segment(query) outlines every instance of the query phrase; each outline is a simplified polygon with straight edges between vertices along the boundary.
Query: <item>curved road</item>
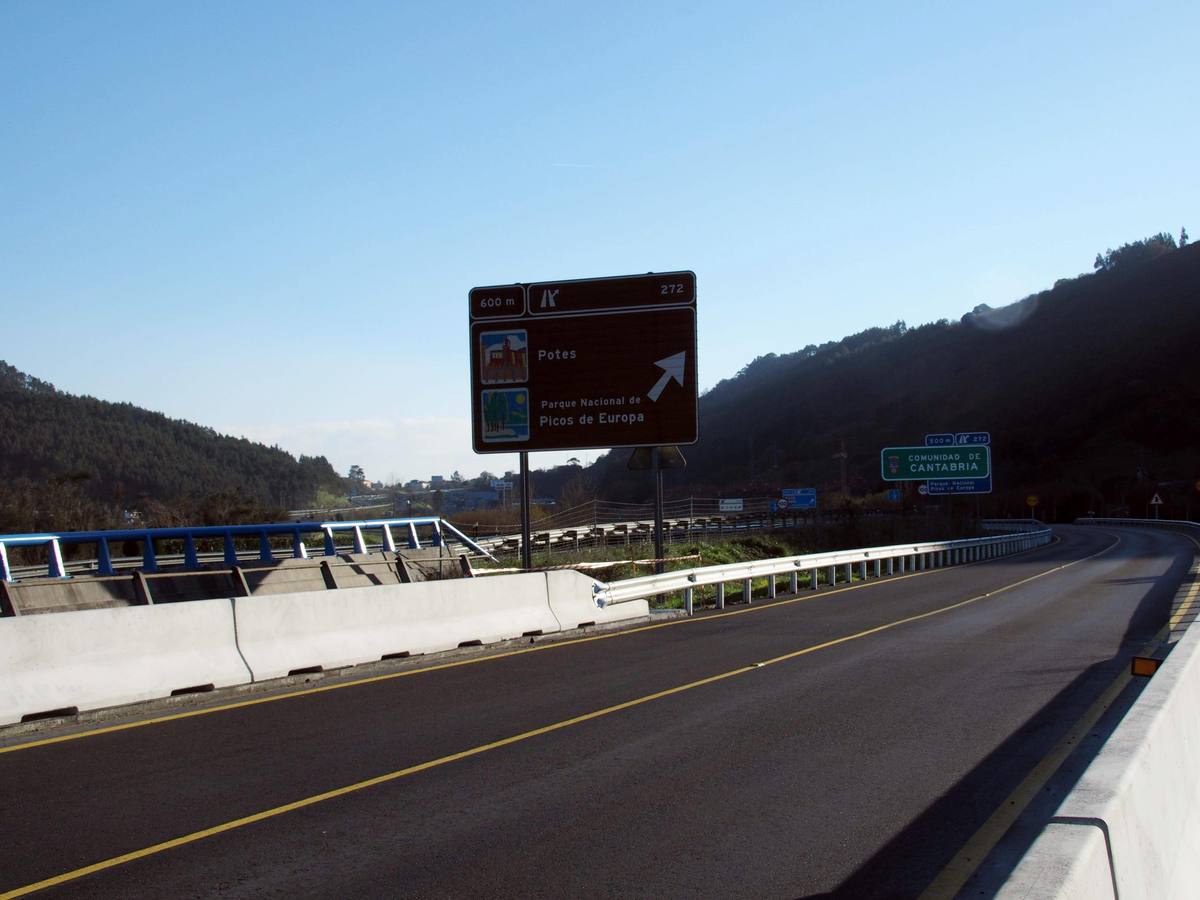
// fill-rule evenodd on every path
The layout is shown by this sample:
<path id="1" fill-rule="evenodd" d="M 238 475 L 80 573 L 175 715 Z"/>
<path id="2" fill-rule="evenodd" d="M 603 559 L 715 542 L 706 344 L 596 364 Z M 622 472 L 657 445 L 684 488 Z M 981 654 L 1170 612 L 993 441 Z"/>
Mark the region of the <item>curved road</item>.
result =
<path id="1" fill-rule="evenodd" d="M 46 896 L 724 896 L 916 896 L 933 880 L 1167 621 L 1171 599 L 1197 551 L 1189 540 L 1172 534 L 1065 527 L 1054 545 L 1016 557 L 868 582 L 580 640 L 554 641 L 350 674 L 267 695 L 226 695 L 188 713 L 11 739 L 0 750 L 5 837 L 0 843 L 0 891 L 42 890 Z"/>

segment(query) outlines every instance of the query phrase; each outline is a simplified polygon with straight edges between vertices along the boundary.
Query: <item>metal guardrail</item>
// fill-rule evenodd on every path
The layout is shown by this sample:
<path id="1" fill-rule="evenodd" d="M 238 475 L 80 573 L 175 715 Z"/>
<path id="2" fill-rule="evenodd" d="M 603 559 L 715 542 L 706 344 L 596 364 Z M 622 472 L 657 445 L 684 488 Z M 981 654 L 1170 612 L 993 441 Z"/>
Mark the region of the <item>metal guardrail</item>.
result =
<path id="1" fill-rule="evenodd" d="M 46 574 L 51 577 L 70 578 L 62 551 L 63 546 L 95 544 L 96 548 L 95 568 L 98 575 L 115 575 L 111 543 L 133 541 L 141 545 L 141 569 L 146 572 L 157 572 L 160 564 L 155 542 L 171 540 L 183 541 L 182 566 L 194 570 L 200 567 L 197 540 L 221 540 L 223 561 L 228 565 L 236 565 L 241 558 L 235 542 L 237 538 L 258 538 L 258 559 L 267 560 L 278 558 L 271 543 L 271 537 L 290 537 L 292 544 L 290 557 L 309 558 L 306 536 L 317 536 L 327 557 L 338 552 L 335 534 L 350 533 L 353 553 L 368 553 L 367 534 L 378 531 L 382 550 L 396 551 L 396 528 L 403 535 L 402 539 L 410 549 L 421 549 L 422 541 L 418 529 L 428 530 L 427 540 L 431 546 L 443 546 L 448 535 L 474 552 L 492 558 L 490 553 L 449 523 L 436 517 L 353 521 L 273 523 L 230 526 L 207 526 L 38 534 L 0 535 L 0 581 L 15 581 L 7 548 L 24 547 L 44 547 L 47 553 Z"/>
<path id="2" fill-rule="evenodd" d="M 550 529 L 533 529 L 533 548 L 552 550 L 556 547 L 569 545 L 574 549 L 618 542 L 628 543 L 653 541 L 653 519 L 635 520 Z M 768 513 L 755 514 L 740 513 L 664 520 L 664 539 L 667 544 L 690 540 L 696 536 L 729 534 L 782 527 L 795 527 L 800 520 L 795 517 L 785 520 L 780 516 L 772 516 Z M 492 552 L 517 552 L 520 536 L 516 534 L 503 534 L 489 537 L 476 536 L 475 541 Z M 806 520 L 818 524 L 827 524 L 838 519 Z"/>
<path id="3" fill-rule="evenodd" d="M 557 546 L 569 546 L 573 549 L 615 542 L 649 541 L 653 539 L 653 519 L 636 519 L 622 522 L 612 522 L 551 529 L 535 529 L 533 535 L 534 550 L 541 548 L 551 551 Z M 664 519 L 664 537 L 667 544 L 690 539 L 698 535 L 734 533 L 778 527 L 783 518 L 768 512 L 715 515 L 685 517 Z M 1044 529 L 1047 525 L 1035 519 L 985 519 L 980 522 L 982 530 L 1000 532 L 1024 532 Z M 492 552 L 517 552 L 520 538 L 519 534 L 505 534 L 491 537 L 475 537 L 478 543 Z M 804 519 L 818 524 L 826 521 Z"/>
<path id="4" fill-rule="evenodd" d="M 982 519 L 979 524 L 984 531 L 1011 532 L 1025 532 L 1042 530 L 1048 527 L 1042 522 L 1035 519 Z"/>
<path id="5" fill-rule="evenodd" d="M 1047 544 L 1053 539 L 1049 528 L 988 537 L 890 546 L 804 555 L 689 569 L 596 585 L 594 590 L 602 605 L 611 605 L 677 591 L 684 591 L 684 606 L 689 615 L 693 612 L 695 587 L 711 585 L 717 586 L 717 608 L 724 608 L 724 583 L 739 581 L 743 582 L 745 598 L 752 600 L 752 579 L 768 577 L 767 597 L 775 597 L 777 576 L 790 575 L 792 593 L 799 591 L 799 574 L 809 572 L 809 587 L 817 588 L 821 569 L 826 570 L 826 584 L 837 584 L 839 567 L 846 583 L 853 579 L 855 565 L 861 580 L 904 572 L 966 563 L 1020 552 Z"/>
<path id="6" fill-rule="evenodd" d="M 1169 530 L 1180 530 L 1190 533 L 1200 533 L 1200 523 L 1184 520 L 1123 518 L 1080 517 L 1075 520 L 1074 525 L 1102 525 L 1132 527 L 1157 527 Z"/>

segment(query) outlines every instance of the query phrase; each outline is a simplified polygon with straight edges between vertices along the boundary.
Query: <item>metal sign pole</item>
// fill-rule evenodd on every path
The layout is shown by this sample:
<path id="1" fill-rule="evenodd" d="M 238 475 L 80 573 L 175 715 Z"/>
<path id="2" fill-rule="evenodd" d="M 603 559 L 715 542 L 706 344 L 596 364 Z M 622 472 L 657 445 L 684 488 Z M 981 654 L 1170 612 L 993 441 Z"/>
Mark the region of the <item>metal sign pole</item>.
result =
<path id="1" fill-rule="evenodd" d="M 527 452 L 522 452 L 518 455 L 520 459 L 521 491 L 521 551 L 522 567 L 527 570 L 532 568 L 531 521 L 531 495 L 529 461 Z"/>
<path id="2" fill-rule="evenodd" d="M 655 570 L 656 574 L 662 574 L 664 570 L 663 520 L 664 516 L 663 477 L 660 448 L 656 446 L 651 448 L 652 465 L 655 481 Z"/>

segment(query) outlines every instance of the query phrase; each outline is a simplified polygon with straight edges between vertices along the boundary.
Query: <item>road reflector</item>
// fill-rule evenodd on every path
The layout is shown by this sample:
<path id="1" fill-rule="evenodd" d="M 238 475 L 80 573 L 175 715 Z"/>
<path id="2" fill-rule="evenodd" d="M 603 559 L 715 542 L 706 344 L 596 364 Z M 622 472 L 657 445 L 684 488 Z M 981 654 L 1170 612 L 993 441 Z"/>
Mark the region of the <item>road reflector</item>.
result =
<path id="1" fill-rule="evenodd" d="M 1133 656 L 1131 666 L 1131 675 L 1136 676 L 1149 677 L 1155 674 L 1162 662 L 1162 660 L 1149 657 L 1137 656 Z"/>

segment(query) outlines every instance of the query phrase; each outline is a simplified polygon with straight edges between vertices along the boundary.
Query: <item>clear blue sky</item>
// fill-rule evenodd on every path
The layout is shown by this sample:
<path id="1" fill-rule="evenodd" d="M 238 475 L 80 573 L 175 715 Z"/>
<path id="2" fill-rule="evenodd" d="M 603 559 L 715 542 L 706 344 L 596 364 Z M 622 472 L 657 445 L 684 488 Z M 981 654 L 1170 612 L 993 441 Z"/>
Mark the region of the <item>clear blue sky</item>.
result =
<path id="1" fill-rule="evenodd" d="M 700 381 L 705 390 L 765 352 L 786 352 L 901 319 L 913 324 L 960 315 L 979 303 L 1005 304 L 1089 268 L 1097 250 L 1188 224 L 1200 238 L 1200 3 L 478 3 L 54 3 L 6 1 L 0 13 L 0 358 L 67 391 L 140 405 L 303 453 L 325 453 L 340 471 L 357 462 L 375 479 L 516 468 L 516 456 L 475 456 L 469 441 L 467 290 L 476 285 L 690 268 L 698 274 Z M 534 455 L 534 466 L 556 463 L 563 455 Z"/>

